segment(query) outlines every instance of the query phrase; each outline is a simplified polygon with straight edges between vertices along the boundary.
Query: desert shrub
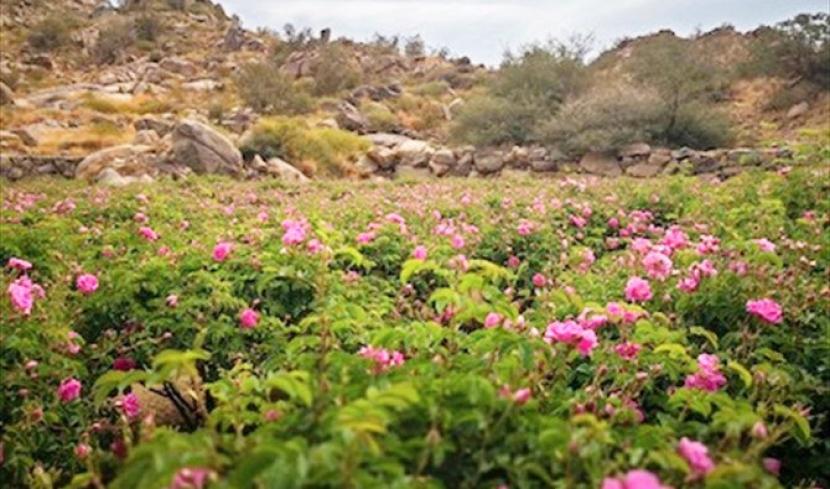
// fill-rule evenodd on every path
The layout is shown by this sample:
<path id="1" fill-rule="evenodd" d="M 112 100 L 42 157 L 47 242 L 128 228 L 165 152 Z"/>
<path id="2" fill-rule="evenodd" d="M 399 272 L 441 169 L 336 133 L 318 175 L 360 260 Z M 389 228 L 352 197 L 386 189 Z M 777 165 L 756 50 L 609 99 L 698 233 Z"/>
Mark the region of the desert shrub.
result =
<path id="1" fill-rule="evenodd" d="M 163 25 L 158 16 L 150 14 L 142 14 L 134 20 L 134 26 L 136 38 L 140 41 L 143 41 L 151 43 L 156 41 L 163 32 Z"/>
<path id="2" fill-rule="evenodd" d="M 424 56 L 426 52 L 426 47 L 425 43 L 423 39 L 420 35 L 417 35 L 407 38 L 404 47 L 404 54 L 408 57 L 417 57 Z"/>
<path id="3" fill-rule="evenodd" d="M 799 79 L 810 82 L 817 88 L 829 89 L 830 85 L 830 14 L 822 12 L 814 14 L 801 14 L 772 27 L 760 30 L 751 43 L 751 56 L 739 67 L 744 75 L 766 75 L 779 76 L 789 79 Z"/>
<path id="4" fill-rule="evenodd" d="M 413 87 L 410 91 L 417 95 L 436 98 L 446 94 L 450 91 L 450 84 L 443 80 L 437 80 L 429 82 L 423 83 Z"/>
<path id="5" fill-rule="evenodd" d="M 314 80 L 313 89 L 314 94 L 320 96 L 333 95 L 345 90 L 353 88 L 361 82 L 362 78 L 360 70 L 353 61 L 351 54 L 348 49 L 336 44 L 330 44 L 320 49 L 318 58 L 315 64 L 313 75 Z"/>
<path id="6" fill-rule="evenodd" d="M 630 68 L 635 80 L 643 86 L 653 89 L 659 98 L 663 114 L 661 122 L 655 133 L 656 140 L 675 146 L 687 145 L 697 148 L 707 148 L 728 141 L 728 129 L 724 138 L 717 138 L 714 129 L 723 129 L 728 125 L 726 120 L 713 111 L 710 116 L 711 104 L 720 98 L 729 81 L 727 76 L 707 59 L 706 53 L 701 52 L 689 41 L 679 38 L 669 38 L 642 47 L 637 53 Z"/>
<path id="7" fill-rule="evenodd" d="M 586 87 L 586 71 L 584 61 L 585 49 L 583 43 L 577 41 L 570 44 L 551 41 L 545 44 L 537 44 L 526 47 L 518 54 L 507 54 L 486 95 L 469 101 L 461 111 L 452 131 L 456 139 L 473 144 L 526 143 L 533 140 L 537 125 L 554 115 L 566 99 L 581 92 Z"/>
<path id="8" fill-rule="evenodd" d="M 614 150 L 633 141 L 649 141 L 653 140 L 661 119 L 662 106 L 656 94 L 628 85 L 610 85 L 597 87 L 565 103 L 559 112 L 549 121 L 541 126 L 539 132 L 539 139 L 570 154 L 579 155 L 589 151 L 603 151 Z"/>
<path id="9" fill-rule="evenodd" d="M 71 40 L 71 34 L 76 25 L 76 19 L 70 15 L 62 12 L 49 15 L 32 27 L 28 35 L 27 42 L 35 49 L 46 51 L 53 50 L 68 45 Z"/>
<path id="10" fill-rule="evenodd" d="M 719 109 L 707 104 L 699 103 L 695 104 L 687 104 L 674 115 L 675 120 L 668 130 L 667 128 L 652 141 L 671 146 L 685 146 L 700 149 L 709 149 L 728 146 L 732 143 L 734 135 L 731 122 L 728 116 Z M 672 115 L 664 115 L 664 120 Z M 666 127 L 665 122 L 662 127 Z"/>
<path id="11" fill-rule="evenodd" d="M 347 174 L 352 163 L 358 155 L 368 149 L 370 143 L 356 134 L 338 129 L 311 127 L 302 119 L 279 117 L 262 119 L 255 127 L 250 136 L 243 141 L 240 148 L 246 159 L 258 154 L 264 158 L 281 157 L 294 164 L 310 161 L 320 165 L 324 174 L 331 175 L 340 175 Z"/>
<path id="12" fill-rule="evenodd" d="M 397 118 L 388 107 L 380 103 L 374 102 L 363 103 L 360 109 L 369 122 L 369 132 L 391 132 L 399 126 L 399 122 Z"/>
<path id="13" fill-rule="evenodd" d="M 487 95 L 480 95 L 472 98 L 464 104 L 456 118 L 451 129 L 451 134 L 454 140 L 480 146 L 495 145 L 506 143 L 516 143 L 521 144 L 529 142 L 534 136 L 534 128 L 539 120 L 539 114 L 535 108 L 521 104 L 516 104 L 504 98 Z"/>
<path id="14" fill-rule="evenodd" d="M 132 24 L 126 19 L 115 19 L 107 24 L 101 29 L 97 40 L 90 53 L 94 62 L 98 64 L 111 64 L 116 62 L 123 56 L 125 51 L 135 43 L 136 39 L 136 34 Z"/>
<path id="15" fill-rule="evenodd" d="M 236 76 L 235 81 L 240 95 L 247 105 L 260 112 L 271 114 L 299 114 L 309 111 L 312 106 L 312 100 L 309 94 L 280 70 L 275 64 L 268 62 L 252 63 L 244 65 Z"/>

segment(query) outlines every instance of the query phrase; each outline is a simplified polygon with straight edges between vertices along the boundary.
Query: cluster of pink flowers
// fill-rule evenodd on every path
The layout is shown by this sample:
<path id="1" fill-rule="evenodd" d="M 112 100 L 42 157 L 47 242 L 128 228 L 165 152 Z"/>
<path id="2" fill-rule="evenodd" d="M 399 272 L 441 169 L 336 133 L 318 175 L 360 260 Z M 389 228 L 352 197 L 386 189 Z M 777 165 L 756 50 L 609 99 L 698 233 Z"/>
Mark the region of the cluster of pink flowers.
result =
<path id="1" fill-rule="evenodd" d="M 634 360 L 638 355 L 642 348 L 643 347 L 639 344 L 631 342 L 624 342 L 616 345 L 614 348 L 615 353 L 621 358 L 625 360 Z"/>
<path id="2" fill-rule="evenodd" d="M 630 471 L 623 476 L 614 478 L 608 477 L 603 480 L 601 489 L 669 489 L 665 486 L 663 486 L 659 478 L 651 472 L 646 470 L 639 469 Z"/>
<path id="3" fill-rule="evenodd" d="M 620 322 L 623 324 L 634 324 L 642 315 L 642 313 L 637 311 L 632 310 L 624 305 L 616 302 L 611 302 L 606 305 L 606 311 L 610 320 L 614 322 Z"/>
<path id="4" fill-rule="evenodd" d="M 41 286 L 33 282 L 27 275 L 28 271 L 32 268 L 32 264 L 28 261 L 15 257 L 11 257 L 6 266 L 23 274 L 10 283 L 7 289 L 12 305 L 17 311 L 27 316 L 30 314 L 36 299 L 40 299 L 45 297 L 45 291 Z"/>
<path id="5" fill-rule="evenodd" d="M 703 443 L 683 437 L 680 441 L 678 447 L 678 452 L 686 461 L 696 476 L 704 476 L 713 470 L 715 465 L 709 456 L 708 449 Z"/>
<path id="6" fill-rule="evenodd" d="M 665 233 L 661 243 L 669 247 L 673 250 L 677 250 L 685 248 L 689 244 L 688 235 L 677 226 L 671 226 Z"/>
<path id="7" fill-rule="evenodd" d="M 776 249 L 776 245 L 767 239 L 765 238 L 754 240 L 760 250 L 766 252 L 773 253 Z"/>
<path id="8" fill-rule="evenodd" d="M 673 265 L 672 260 L 666 255 L 658 251 L 649 251 L 643 259 L 642 262 L 646 270 L 647 275 L 651 278 L 662 281 L 669 277 L 672 271 Z"/>
<path id="9" fill-rule="evenodd" d="M 373 370 L 376 374 L 384 372 L 391 368 L 403 365 L 405 361 L 404 355 L 398 351 L 392 351 L 382 348 L 377 348 L 370 346 L 363 346 L 358 353 L 359 355 L 374 362 Z"/>
<path id="10" fill-rule="evenodd" d="M 781 306 L 774 300 L 767 298 L 755 300 L 749 300 L 746 304 L 746 311 L 750 314 L 769 324 L 780 324 L 783 320 L 783 312 Z"/>
<path id="11" fill-rule="evenodd" d="M 709 260 L 705 259 L 700 262 L 697 262 L 691 265 L 687 275 L 678 281 L 677 288 L 685 292 L 690 293 L 695 292 L 698 288 L 703 278 L 710 277 L 717 275 L 717 271 Z"/>
<path id="12" fill-rule="evenodd" d="M 527 236 L 533 233 L 535 229 L 535 224 L 527 219 L 521 219 L 517 227 L 517 231 L 520 236 Z"/>
<path id="13" fill-rule="evenodd" d="M 703 235 L 700 237 L 700 241 L 697 247 L 697 251 L 702 255 L 717 253 L 720 248 L 720 240 L 714 236 L 708 235 Z"/>
<path id="14" fill-rule="evenodd" d="M 685 380 L 685 387 L 712 392 L 719 391 L 727 382 L 726 377 L 720 372 L 719 365 L 719 360 L 717 356 L 709 354 L 700 354 L 698 357 L 698 370 L 693 374 L 687 376 Z"/>
<path id="15" fill-rule="evenodd" d="M 566 320 L 568 321 L 550 323 L 547 328 L 543 339 L 549 343 L 558 342 L 575 346 L 583 356 L 590 355 L 594 348 L 598 347 L 598 341 L 597 336 L 594 330 L 587 328 L 573 320 Z"/>
<path id="16" fill-rule="evenodd" d="M 151 228 L 146 226 L 139 227 L 139 235 L 143 237 L 146 240 L 151 242 L 155 241 L 159 239 L 159 235 Z"/>
<path id="17" fill-rule="evenodd" d="M 99 286 L 99 282 L 96 276 L 92 274 L 87 273 L 83 273 L 78 276 L 75 283 L 76 289 L 85 295 L 89 295 L 93 293 L 97 290 Z"/>
<path id="18" fill-rule="evenodd" d="M 306 239 L 310 228 L 308 222 L 304 219 L 295 220 L 293 219 L 286 219 L 281 224 L 284 231 L 282 238 L 282 241 L 285 246 L 293 246 L 303 243 Z"/>
<path id="19" fill-rule="evenodd" d="M 649 282 L 639 277 L 631 277 L 628 281 L 625 288 L 625 297 L 630 302 L 646 302 L 652 299 L 653 295 Z"/>
<path id="20" fill-rule="evenodd" d="M 42 287 L 34 282 L 26 275 L 22 275 L 10 284 L 7 290 L 13 307 L 19 312 L 27 316 L 31 313 L 35 300 L 45 297 L 45 293 Z"/>

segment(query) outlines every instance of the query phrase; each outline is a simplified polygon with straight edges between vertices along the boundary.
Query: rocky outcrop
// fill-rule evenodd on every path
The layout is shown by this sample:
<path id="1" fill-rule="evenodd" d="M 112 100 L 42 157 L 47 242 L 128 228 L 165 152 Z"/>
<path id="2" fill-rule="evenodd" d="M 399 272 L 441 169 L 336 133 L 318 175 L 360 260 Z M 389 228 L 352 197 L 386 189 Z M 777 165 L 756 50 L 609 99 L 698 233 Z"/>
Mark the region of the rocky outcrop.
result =
<path id="1" fill-rule="evenodd" d="M 189 167 L 197 174 L 217 173 L 237 176 L 241 174 L 243 161 L 240 151 L 225 136 L 203 123 L 193 120 L 184 120 L 178 124 L 172 134 L 172 156 L 175 162 Z"/>
<path id="2" fill-rule="evenodd" d="M 111 170 L 122 176 L 132 176 L 153 175 L 157 173 L 155 166 L 157 159 L 153 146 L 127 144 L 103 149 L 87 156 L 76 168 L 75 177 L 89 181 L 96 181 L 104 170 Z"/>
<path id="3" fill-rule="evenodd" d="M 344 129 L 362 134 L 368 130 L 369 124 L 368 120 L 355 106 L 350 103 L 342 100 L 337 106 L 337 112 L 335 119 L 339 127 Z"/>
<path id="4" fill-rule="evenodd" d="M 16 105 L 16 101 L 14 92 L 4 83 L 0 81 L 0 106 L 11 105 L 13 106 Z"/>

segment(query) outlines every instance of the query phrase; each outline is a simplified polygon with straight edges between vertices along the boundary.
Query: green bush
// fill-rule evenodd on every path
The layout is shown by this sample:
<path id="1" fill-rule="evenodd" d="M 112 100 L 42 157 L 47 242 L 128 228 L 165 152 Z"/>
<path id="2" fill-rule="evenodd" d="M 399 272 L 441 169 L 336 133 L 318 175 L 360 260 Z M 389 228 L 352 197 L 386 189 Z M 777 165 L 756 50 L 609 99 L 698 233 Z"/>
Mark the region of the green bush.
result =
<path id="1" fill-rule="evenodd" d="M 559 112 L 548 122 L 540 126 L 539 139 L 549 145 L 554 146 L 567 153 L 577 156 L 590 151 L 604 151 L 615 150 L 626 144 L 636 141 L 653 141 L 658 130 L 662 113 L 661 101 L 654 93 L 628 85 L 604 85 L 591 90 L 565 103 Z"/>
<path id="2" fill-rule="evenodd" d="M 342 91 L 354 88 L 362 81 L 362 73 L 351 58 L 351 54 L 348 49 L 337 44 L 329 44 L 319 49 L 319 56 L 315 62 L 313 74 L 313 94 L 320 96 L 334 95 Z"/>
<path id="3" fill-rule="evenodd" d="M 381 103 L 373 102 L 369 102 L 361 105 L 361 110 L 363 114 L 369 122 L 369 132 L 389 132 L 393 131 L 399 127 L 399 121 L 393 112 L 387 107 Z"/>
<path id="4" fill-rule="evenodd" d="M 555 114 L 566 99 L 581 92 L 586 86 L 586 71 L 584 61 L 585 50 L 578 42 L 568 45 L 554 41 L 543 44 L 537 44 L 526 47 L 517 55 L 508 53 L 499 70 L 489 85 L 487 94 L 471 99 L 462 109 L 451 131 L 455 139 L 472 144 L 495 144 L 508 143 L 523 144 L 533 141 L 538 125 Z"/>
<path id="5" fill-rule="evenodd" d="M 481 146 L 494 145 L 506 143 L 524 144 L 532 140 L 534 135 L 534 128 L 539 120 L 539 114 L 535 108 L 524 105 L 516 104 L 504 98 L 487 95 L 479 95 L 468 100 L 461 108 L 453 123 L 451 130 L 451 135 L 455 141 Z"/>
<path id="6" fill-rule="evenodd" d="M 264 158 L 281 157 L 295 165 L 310 163 L 320 165 L 323 174 L 331 176 L 344 175 L 351 172 L 351 165 L 358 155 L 366 151 L 369 147 L 368 141 L 351 132 L 328 128 L 310 127 L 306 121 L 295 118 L 274 117 L 260 120 L 248 138 L 241 143 L 241 150 L 246 159 L 258 154 Z"/>
<path id="7" fill-rule="evenodd" d="M 288 76 L 281 72 L 275 64 L 267 62 L 244 64 L 234 79 L 240 95 L 247 105 L 257 111 L 269 114 L 284 114 L 289 115 L 305 113 L 311 110 L 313 103 L 312 97 Z"/>
<path id="8" fill-rule="evenodd" d="M 55 13 L 47 16 L 32 27 L 28 35 L 27 42 L 34 48 L 38 50 L 47 51 L 54 50 L 69 44 L 71 40 L 71 34 L 76 25 L 76 19 L 67 13 Z"/>

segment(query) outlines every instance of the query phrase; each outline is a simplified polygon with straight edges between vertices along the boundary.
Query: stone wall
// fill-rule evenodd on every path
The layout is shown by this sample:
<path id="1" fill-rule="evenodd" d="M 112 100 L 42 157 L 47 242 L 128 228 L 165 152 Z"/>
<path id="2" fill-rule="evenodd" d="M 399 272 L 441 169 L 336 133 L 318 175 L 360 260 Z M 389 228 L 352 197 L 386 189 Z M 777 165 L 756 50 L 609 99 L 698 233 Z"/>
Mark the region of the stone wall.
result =
<path id="1" fill-rule="evenodd" d="M 75 169 L 83 159 L 82 157 L 54 156 L 26 155 L 0 155 L 0 176 L 13 181 L 26 177 L 45 175 L 61 176 L 67 178 L 73 178 L 75 175 Z"/>

